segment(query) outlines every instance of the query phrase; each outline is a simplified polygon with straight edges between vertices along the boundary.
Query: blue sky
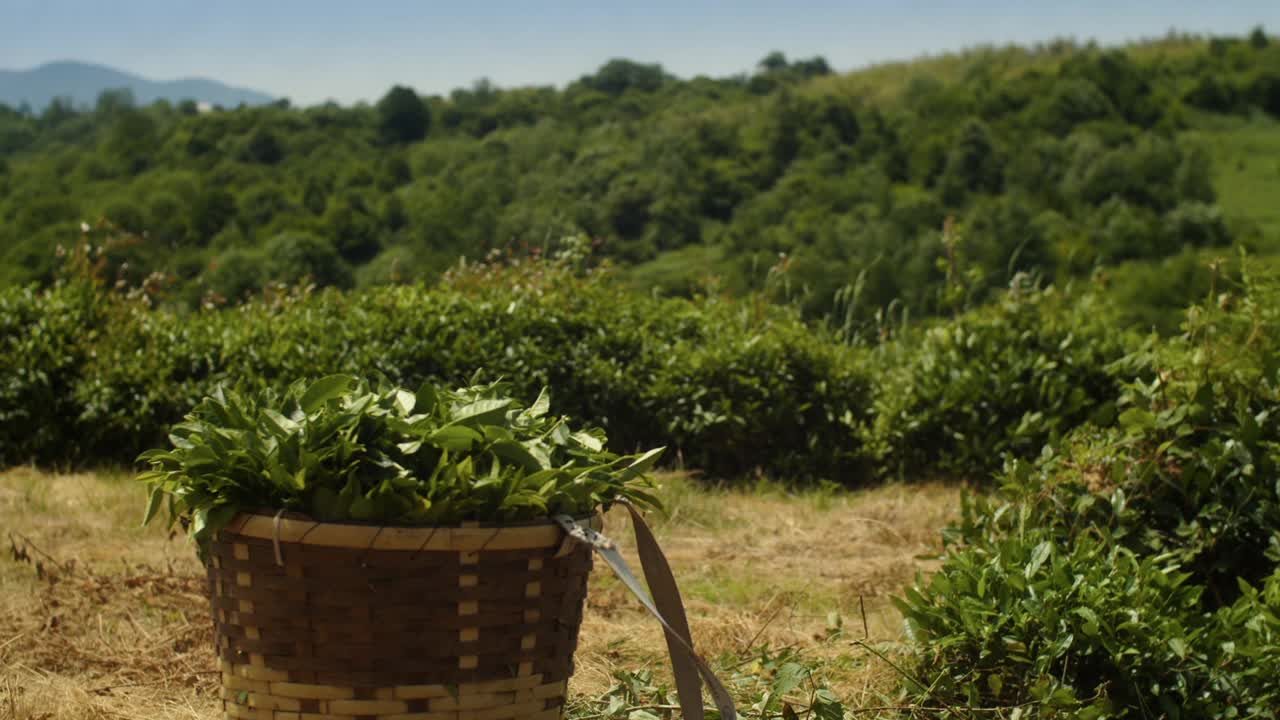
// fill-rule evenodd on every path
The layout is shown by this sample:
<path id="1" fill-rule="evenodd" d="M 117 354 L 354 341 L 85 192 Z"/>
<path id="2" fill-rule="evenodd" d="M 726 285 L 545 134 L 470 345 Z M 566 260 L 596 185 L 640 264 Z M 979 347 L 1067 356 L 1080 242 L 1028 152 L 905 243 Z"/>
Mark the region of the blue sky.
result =
<path id="1" fill-rule="evenodd" d="M 288 97 L 297 103 L 374 101 L 394 83 L 410 84 L 423 93 L 442 93 L 486 76 L 498 85 L 565 84 L 615 56 L 660 63 L 676 75 L 727 75 L 751 69 L 756 61 L 775 48 L 794 58 L 822 55 L 838 70 L 985 43 L 1028 43 L 1066 35 L 1108 43 L 1164 34 L 1166 30 L 1242 34 L 1258 23 L 1280 33 L 1280 0 L 1239 1 L 1057 2 L 986 0 L 966 3 L 880 0 L 859 2 L 660 0 L 573 2 L 354 0 L 0 0 L 0 69 L 25 69 L 51 60 L 76 59 L 101 63 L 159 80 L 199 75 Z"/>

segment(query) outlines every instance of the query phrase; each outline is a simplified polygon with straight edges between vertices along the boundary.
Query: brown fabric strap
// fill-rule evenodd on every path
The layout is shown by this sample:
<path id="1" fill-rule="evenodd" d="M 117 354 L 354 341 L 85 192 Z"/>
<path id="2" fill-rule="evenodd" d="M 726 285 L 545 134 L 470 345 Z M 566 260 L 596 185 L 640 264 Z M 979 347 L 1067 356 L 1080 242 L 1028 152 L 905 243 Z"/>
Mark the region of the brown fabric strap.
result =
<path id="1" fill-rule="evenodd" d="M 591 546 L 664 628 L 681 708 L 685 720 L 705 720 L 705 711 L 701 694 L 701 684 L 705 682 L 720 713 L 721 720 L 736 720 L 737 716 L 732 698 L 706 662 L 695 652 L 681 596 L 668 562 L 643 518 L 633 505 L 625 501 L 620 501 L 630 512 L 634 528 L 639 556 L 646 580 L 653 594 L 651 598 L 634 574 L 613 542 L 599 533 L 563 515 L 554 518 L 565 530 L 569 537 Z"/>

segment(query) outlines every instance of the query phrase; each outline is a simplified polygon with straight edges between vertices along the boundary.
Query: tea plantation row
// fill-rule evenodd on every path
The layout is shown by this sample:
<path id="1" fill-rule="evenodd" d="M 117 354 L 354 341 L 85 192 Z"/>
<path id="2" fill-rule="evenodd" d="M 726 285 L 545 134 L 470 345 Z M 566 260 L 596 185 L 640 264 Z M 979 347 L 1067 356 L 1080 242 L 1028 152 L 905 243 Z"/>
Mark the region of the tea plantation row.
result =
<path id="1" fill-rule="evenodd" d="M 1083 330 L 1072 318 L 1085 316 L 1049 292 L 1026 291 L 915 339 L 871 350 L 848 348 L 781 308 L 712 298 L 693 300 L 638 298 L 599 273 L 587 275 L 546 262 L 463 270 L 436 287 L 388 287 L 357 293 L 279 294 L 239 308 L 180 314 L 152 310 L 146 293 L 114 294 L 87 280 L 0 293 L 0 464 L 131 462 L 138 453 L 163 441 L 169 427 L 221 382 L 250 389 L 336 373 L 378 376 L 413 388 L 428 380 L 461 386 L 474 375 L 511 382 L 517 395 L 531 399 L 549 385 L 555 411 L 605 428 L 616 451 L 666 445 L 667 461 L 729 479 L 760 470 L 776 477 L 864 484 L 880 469 L 912 477 L 930 473 L 981 476 L 998 467 L 1004 450 L 1034 454 L 1047 437 L 1077 422 L 1119 392 L 1104 366 L 1124 351 L 1111 332 Z"/>

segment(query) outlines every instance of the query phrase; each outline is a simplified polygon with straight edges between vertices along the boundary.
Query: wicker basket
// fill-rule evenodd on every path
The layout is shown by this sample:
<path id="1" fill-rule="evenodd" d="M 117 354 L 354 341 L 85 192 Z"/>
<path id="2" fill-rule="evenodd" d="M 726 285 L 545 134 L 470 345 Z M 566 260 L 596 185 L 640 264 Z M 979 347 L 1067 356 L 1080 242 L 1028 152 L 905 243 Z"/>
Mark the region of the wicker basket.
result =
<path id="1" fill-rule="evenodd" d="M 558 720 L 562 714 L 592 558 L 590 546 L 568 540 L 563 530 L 551 522 L 524 525 L 406 528 L 327 523 L 243 513 L 218 535 L 209 554 L 208 578 L 222 676 L 224 717 L 275 720 Z M 600 527 L 598 515 L 589 524 Z"/>

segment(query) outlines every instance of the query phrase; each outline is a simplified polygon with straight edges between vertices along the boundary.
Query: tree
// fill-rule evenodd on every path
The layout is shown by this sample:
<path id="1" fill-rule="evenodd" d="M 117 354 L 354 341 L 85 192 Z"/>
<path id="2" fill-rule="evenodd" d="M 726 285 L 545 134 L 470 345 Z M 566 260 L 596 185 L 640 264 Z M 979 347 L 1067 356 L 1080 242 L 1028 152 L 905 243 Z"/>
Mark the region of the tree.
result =
<path id="1" fill-rule="evenodd" d="M 40 123 L 45 127 L 54 128 L 77 116 L 73 100 L 69 97 L 54 97 L 40 116 Z"/>
<path id="2" fill-rule="evenodd" d="M 803 78 L 817 77 L 831 74 L 832 70 L 824 57 L 820 56 L 816 56 L 807 60 L 800 60 L 793 63 L 791 67 L 796 74 Z"/>
<path id="3" fill-rule="evenodd" d="M 370 213 L 359 193 L 349 193 L 329 204 L 324 215 L 324 225 L 333 240 L 332 246 L 345 259 L 357 264 L 367 262 L 380 250 L 378 219 Z"/>
<path id="4" fill-rule="evenodd" d="M 250 136 L 243 151 L 243 156 L 247 161 L 268 165 L 273 165 L 283 160 L 284 152 L 279 141 L 274 133 L 269 128 L 257 127 Z"/>
<path id="5" fill-rule="evenodd" d="M 968 193 L 996 193 L 1000 191 L 1003 178 L 1003 163 L 987 126 L 979 120 L 972 118 L 965 123 L 948 156 L 946 166 L 940 181 L 945 202 L 950 205 L 958 205 Z"/>
<path id="6" fill-rule="evenodd" d="M 1213 70 L 1208 70 L 1188 91 L 1185 96 L 1186 102 L 1197 108 L 1220 113 L 1229 113 L 1236 109 L 1237 101 L 1237 94 L 1229 79 L 1225 79 Z"/>
<path id="7" fill-rule="evenodd" d="M 379 131 L 385 141 L 393 143 L 408 143 L 422 140 L 426 135 L 430 126 L 430 114 L 426 105 L 412 88 L 396 85 L 378 102 L 377 107 L 379 118 Z"/>
<path id="8" fill-rule="evenodd" d="M 104 117 L 113 117 L 125 110 L 133 110 L 136 106 L 135 98 L 131 90 L 127 88 L 103 90 L 98 96 L 95 107 L 95 112 Z"/>
<path id="9" fill-rule="evenodd" d="M 118 199 L 108 204 L 103 210 L 102 215 L 116 226 L 129 233 L 139 234 L 146 230 L 148 225 L 144 213 L 133 202 Z"/>
<path id="10" fill-rule="evenodd" d="M 190 209 L 190 227 L 195 243 L 202 245 L 206 244 L 234 217 L 237 208 L 234 198 L 226 190 L 216 187 L 209 187 L 195 196 Z"/>
<path id="11" fill-rule="evenodd" d="M 825 130 L 831 131 L 838 142 L 848 145 L 854 145 L 858 141 L 861 130 L 855 112 L 849 103 L 840 98 L 832 96 L 825 96 L 818 101 L 817 106 L 816 118 Z"/>
<path id="12" fill-rule="evenodd" d="M 1250 87 L 1249 91 L 1253 101 L 1256 105 L 1276 118 L 1280 118 L 1280 72 L 1274 71 L 1264 71 L 1256 76 Z"/>
<path id="13" fill-rule="evenodd" d="M 1263 49 L 1269 46 L 1269 39 L 1263 27 L 1260 25 L 1254 27 L 1249 36 L 1249 42 L 1252 47 L 1256 49 Z"/>
<path id="14" fill-rule="evenodd" d="M 289 199 L 281 188 L 271 183 L 262 183 L 251 187 L 240 194 L 237 204 L 237 215 L 246 230 L 253 232 L 270 224 L 279 215 L 283 215 L 291 209 Z"/>
<path id="15" fill-rule="evenodd" d="M 153 118 L 145 112 L 137 109 L 119 109 L 106 138 L 105 148 L 109 156 L 117 162 L 125 174 L 136 174 L 148 166 L 157 146 L 158 127 Z"/>
<path id="16" fill-rule="evenodd" d="M 772 51 L 757 64 L 761 72 L 774 72 L 784 70 L 788 67 L 788 62 L 784 54 L 779 51 Z"/>
<path id="17" fill-rule="evenodd" d="M 1064 78 L 1056 81 L 1050 93 L 1033 103 L 1031 112 L 1037 124 L 1054 132 L 1064 135 L 1072 130 L 1076 125 L 1091 121 L 1104 119 L 1114 115 L 1115 109 L 1106 95 L 1091 81 L 1081 78 Z"/>
<path id="18" fill-rule="evenodd" d="M 342 259 L 329 242 L 312 234 L 299 232 L 286 232 L 275 236 L 265 246 L 264 251 L 268 279 L 294 284 L 308 280 L 320 286 L 352 287 L 353 279 L 351 269 Z"/>
<path id="19" fill-rule="evenodd" d="M 660 88 L 667 77 L 661 65 L 657 64 L 644 64 L 624 59 L 613 59 L 601 67 L 595 75 L 583 77 L 581 82 L 588 87 L 615 96 L 632 89 L 642 92 L 652 92 Z"/>
<path id="20" fill-rule="evenodd" d="M 187 217 L 184 212 L 184 203 L 177 195 L 169 191 L 161 191 L 150 196 L 147 203 L 147 229 L 153 239 L 172 246 L 186 243 L 188 233 L 186 225 Z"/>
<path id="21" fill-rule="evenodd" d="M 218 257 L 210 264 L 204 279 L 206 285 L 210 291 L 228 300 L 239 301 L 261 288 L 265 280 L 264 273 L 264 259 L 260 251 L 243 248 L 232 248 Z"/>
<path id="22" fill-rule="evenodd" d="M 376 183 L 379 190 L 389 192 L 412 181 L 412 171 L 404 155 L 399 152 L 384 158 L 379 165 Z"/>

